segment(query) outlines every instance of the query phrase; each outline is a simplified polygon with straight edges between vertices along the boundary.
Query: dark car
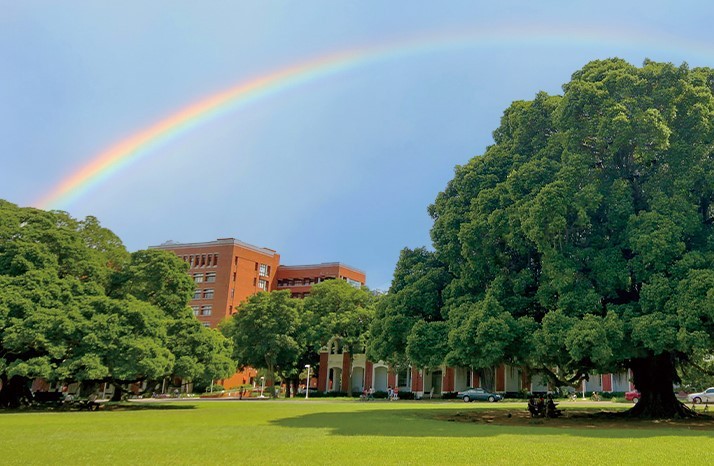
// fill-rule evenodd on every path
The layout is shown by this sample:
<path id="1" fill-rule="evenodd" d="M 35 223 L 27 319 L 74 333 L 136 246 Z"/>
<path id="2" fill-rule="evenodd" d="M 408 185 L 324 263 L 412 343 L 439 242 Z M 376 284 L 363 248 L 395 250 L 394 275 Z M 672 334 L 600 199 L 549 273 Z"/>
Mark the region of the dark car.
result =
<path id="1" fill-rule="evenodd" d="M 467 390 L 461 391 L 457 393 L 457 398 L 461 399 L 465 402 L 470 402 L 476 400 L 481 401 L 485 401 L 494 402 L 502 400 L 503 398 L 501 395 L 490 392 L 482 388 L 468 388 Z"/>

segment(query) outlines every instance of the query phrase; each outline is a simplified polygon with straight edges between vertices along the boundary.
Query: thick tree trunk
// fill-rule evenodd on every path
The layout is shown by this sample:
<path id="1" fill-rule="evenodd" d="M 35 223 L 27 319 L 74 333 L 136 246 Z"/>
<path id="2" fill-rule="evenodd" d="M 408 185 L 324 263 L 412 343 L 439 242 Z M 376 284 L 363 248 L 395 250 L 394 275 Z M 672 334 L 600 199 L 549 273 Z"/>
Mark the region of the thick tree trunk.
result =
<path id="1" fill-rule="evenodd" d="M 111 400 L 117 402 L 122 400 L 123 392 L 123 388 L 118 384 L 114 384 L 114 391 Z"/>
<path id="2" fill-rule="evenodd" d="M 267 373 L 267 384 L 266 388 L 268 391 L 270 398 L 275 398 L 275 378 L 274 367 L 272 364 L 268 364 Z"/>
<path id="3" fill-rule="evenodd" d="M 0 389 L 0 407 L 5 408 L 17 408 L 23 405 L 29 405 L 32 401 L 33 397 L 29 387 L 29 379 L 22 377 L 16 376 L 9 379 L 3 375 L 1 379 L 2 386 Z"/>
<path id="4" fill-rule="evenodd" d="M 639 402 L 631 409 L 625 412 L 627 417 L 655 418 L 687 418 L 696 416 L 695 413 L 677 399 L 674 394 L 673 384 L 678 380 L 673 355 L 669 353 L 664 353 L 660 355 L 630 360 L 630 367 L 633 372 L 633 383 L 641 395 Z"/>
<path id="5" fill-rule="evenodd" d="M 487 368 L 479 370 L 480 384 L 481 388 L 491 391 L 495 390 L 495 368 Z"/>

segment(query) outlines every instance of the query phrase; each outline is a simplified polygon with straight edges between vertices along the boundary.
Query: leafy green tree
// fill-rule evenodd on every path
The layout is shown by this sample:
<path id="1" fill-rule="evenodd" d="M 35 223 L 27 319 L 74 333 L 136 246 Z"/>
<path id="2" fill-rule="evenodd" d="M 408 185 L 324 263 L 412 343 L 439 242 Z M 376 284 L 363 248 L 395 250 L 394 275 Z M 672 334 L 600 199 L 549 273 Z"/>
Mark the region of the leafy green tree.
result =
<path id="1" fill-rule="evenodd" d="M 44 378 L 51 381 L 107 382 L 115 384 L 117 397 L 121 396 L 123 386 L 130 383 L 157 379 L 173 374 L 188 378 L 220 376 L 231 372 L 230 343 L 220 333 L 201 327 L 187 307 L 193 287 L 184 263 L 174 255 L 161 251 L 139 251 L 129 256 L 117 236 L 101 226 L 93 216 L 79 222 L 60 211 L 46 212 L 29 208 L 21 208 L 0 199 L 0 406 L 16 406 L 29 398 L 29 386 L 33 378 Z"/>
<path id="2" fill-rule="evenodd" d="M 131 296 L 154 305 L 163 312 L 167 332 L 166 343 L 175 358 L 175 363 L 169 372 L 161 375 L 171 374 L 187 381 L 192 380 L 208 381 L 229 376 L 235 371 L 235 364 L 232 359 L 232 343 L 219 332 L 203 327 L 195 318 L 187 305 L 193 293 L 194 283 L 187 273 L 188 267 L 186 263 L 171 252 L 154 249 L 138 251 L 132 254 L 130 262 L 113 277 L 111 295 L 118 297 Z"/>
<path id="3" fill-rule="evenodd" d="M 406 248 L 401 251 L 390 289 L 377 303 L 375 317 L 371 324 L 368 354 L 371 359 L 386 361 L 394 367 L 406 366 L 412 363 L 418 367 L 424 367 L 424 365 L 407 357 L 407 342 L 411 337 L 414 345 L 420 345 L 418 336 L 412 334 L 418 322 L 439 322 L 444 320 L 441 311 L 443 307 L 443 292 L 452 277 L 434 253 L 422 248 L 412 249 Z M 447 352 L 442 353 L 440 362 L 433 365 L 441 365 Z"/>
<path id="4" fill-rule="evenodd" d="M 79 310 L 85 300 L 103 296 L 112 271 L 106 267 L 112 262 L 110 256 L 120 263 L 123 254 L 109 247 L 104 248 L 102 236 L 107 232 L 95 224 L 90 228 L 91 220 L 79 223 L 64 212 L 48 212 L 20 207 L 0 199 L 0 406 L 16 406 L 29 397 L 29 386 L 33 378 L 40 377 L 55 380 L 60 377 L 59 368 L 63 365 L 85 333 L 86 320 Z"/>
<path id="5" fill-rule="evenodd" d="M 194 282 L 188 274 L 188 264 L 171 252 L 157 249 L 141 250 L 131 254 L 131 260 L 127 267 L 115 274 L 112 285 L 111 296 L 124 297 L 129 295 L 157 306 L 168 316 L 180 318 L 189 315 L 190 311 L 187 305 L 191 298 L 194 290 Z"/>
<path id="6" fill-rule="evenodd" d="M 150 304 L 131 297 L 124 299 L 117 299 L 102 297 L 84 300 L 80 307 L 84 322 L 81 340 L 74 345 L 67 358 L 58 368 L 57 375 L 58 379 L 113 383 L 115 390 L 114 399 L 119 401 L 125 385 L 146 380 L 156 380 L 171 372 L 176 358 L 168 347 L 167 321 L 160 309 Z"/>
<path id="7" fill-rule="evenodd" d="M 335 279 L 322 282 L 313 286 L 309 295 L 304 300 L 305 319 L 309 322 L 310 333 L 307 338 L 309 345 L 315 353 L 322 347 L 327 345 L 331 341 L 336 341 L 342 349 L 348 353 L 350 371 L 345 392 L 351 393 L 352 381 L 352 375 L 351 371 L 354 354 L 365 352 L 367 342 L 369 338 L 369 327 L 374 315 L 374 305 L 375 297 L 365 288 L 356 288 L 344 281 Z"/>
<path id="8" fill-rule="evenodd" d="M 222 332 L 234 343 L 234 358 L 238 366 L 267 369 L 267 385 L 274 386 L 276 372 L 295 366 L 301 350 L 297 335 L 301 302 L 291 297 L 290 292 L 286 290 L 256 294 L 239 306 L 236 314 L 222 325 Z"/>
<path id="9" fill-rule="evenodd" d="M 698 352 L 712 353 L 714 332 L 714 156 L 714 85 L 714 70 L 703 68 L 692 69 L 647 61 L 640 69 L 617 58 L 591 62 L 572 76 L 561 97 L 539 93 L 532 102 L 516 101 L 506 111 L 494 135 L 495 145 L 456 170 L 455 176 L 429 209 L 434 221 L 432 236 L 436 255 L 453 277 L 445 289 L 442 313 L 450 326 L 448 359 L 477 368 L 504 362 L 522 365 L 548 375 L 556 384 L 573 384 L 593 372 L 631 369 L 642 398 L 629 414 L 635 416 L 668 417 L 692 414 L 673 395 L 672 385 L 679 380 L 676 370 Z"/>
<path id="10" fill-rule="evenodd" d="M 714 355 L 700 352 L 695 352 L 687 362 L 680 367 L 681 379 L 681 385 L 683 389 L 689 392 L 697 392 L 714 386 Z"/>
<path id="11" fill-rule="evenodd" d="M 235 373 L 236 364 L 233 358 L 233 346 L 231 340 L 227 338 L 218 330 L 205 327 L 196 319 L 192 316 L 175 319 L 168 326 L 168 345 L 176 359 L 173 369 L 173 374 L 185 380 L 198 381 L 209 386 L 212 380 L 226 378 Z"/>
<path id="12" fill-rule="evenodd" d="M 431 368 L 439 367 L 444 363 L 448 350 L 448 335 L 449 329 L 447 323 L 443 321 L 430 322 L 422 321 L 418 321 L 413 327 L 407 339 L 406 354 L 409 361 L 415 366 L 425 370 Z"/>

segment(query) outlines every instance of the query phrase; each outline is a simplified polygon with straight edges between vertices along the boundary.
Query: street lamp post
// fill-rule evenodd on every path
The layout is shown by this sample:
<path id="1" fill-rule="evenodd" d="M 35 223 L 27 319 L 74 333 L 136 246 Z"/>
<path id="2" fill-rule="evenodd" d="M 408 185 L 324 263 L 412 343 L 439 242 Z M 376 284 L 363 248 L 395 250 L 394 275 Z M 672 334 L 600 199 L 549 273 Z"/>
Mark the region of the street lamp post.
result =
<path id="1" fill-rule="evenodd" d="M 307 369 L 306 389 L 306 397 L 305 395 L 306 401 L 309 397 L 310 379 L 310 366 L 311 365 L 307 364 L 305 366 Z"/>
<path id="2" fill-rule="evenodd" d="M 264 398 L 263 392 L 264 392 L 265 379 L 262 375 L 261 378 L 261 392 L 260 397 L 263 398 Z"/>

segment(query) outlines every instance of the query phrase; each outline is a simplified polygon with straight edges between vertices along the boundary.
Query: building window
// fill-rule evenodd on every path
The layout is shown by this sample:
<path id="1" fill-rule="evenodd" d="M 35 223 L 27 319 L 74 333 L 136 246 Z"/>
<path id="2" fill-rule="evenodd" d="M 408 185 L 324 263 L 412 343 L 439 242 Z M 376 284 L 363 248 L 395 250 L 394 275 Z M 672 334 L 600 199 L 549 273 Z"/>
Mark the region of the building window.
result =
<path id="1" fill-rule="evenodd" d="M 262 276 L 268 277 L 270 269 L 268 265 L 264 264 L 260 264 L 259 267 L 259 275 Z"/>
<path id="2" fill-rule="evenodd" d="M 213 299 L 214 295 L 214 289 L 206 289 L 204 290 L 203 291 L 203 298 L 206 299 Z"/>
<path id="3" fill-rule="evenodd" d="M 201 289 L 197 289 L 195 290 L 194 291 L 193 297 L 192 299 L 196 300 L 201 298 Z"/>
<path id="4" fill-rule="evenodd" d="M 233 298 L 235 293 L 235 289 L 233 288 L 232 287 L 230 297 Z"/>
<path id="5" fill-rule="evenodd" d="M 212 305 L 203 305 L 202 307 L 201 305 L 200 314 L 202 316 L 211 316 L 212 314 Z"/>
<path id="6" fill-rule="evenodd" d="M 213 257 L 213 267 L 217 267 L 218 265 L 218 254 L 214 254 Z"/>
<path id="7" fill-rule="evenodd" d="M 210 322 L 202 322 L 202 325 L 205 327 L 210 327 Z"/>
<path id="8" fill-rule="evenodd" d="M 195 283 L 202 283 L 204 280 L 204 274 L 202 273 L 194 273 L 193 277 Z"/>
<path id="9" fill-rule="evenodd" d="M 206 273 L 206 282 L 215 282 L 216 280 L 216 272 L 210 272 Z"/>
<path id="10" fill-rule="evenodd" d="M 232 280 L 235 282 L 236 281 L 237 273 L 235 272 L 233 272 L 233 275 Z"/>
<path id="11" fill-rule="evenodd" d="M 195 317 L 199 315 L 199 306 L 191 306 L 192 311 Z"/>
<path id="12" fill-rule="evenodd" d="M 267 291 L 268 287 L 268 283 L 266 280 L 262 280 L 262 279 L 258 281 L 258 288 L 262 290 Z"/>
<path id="13" fill-rule="evenodd" d="M 361 288 L 361 282 L 351 279 L 347 277 L 343 277 L 345 278 L 343 279 L 347 281 L 347 283 L 356 288 Z"/>

